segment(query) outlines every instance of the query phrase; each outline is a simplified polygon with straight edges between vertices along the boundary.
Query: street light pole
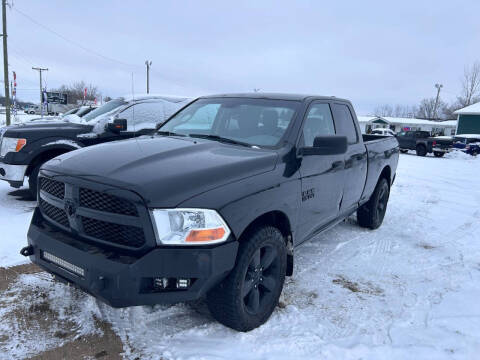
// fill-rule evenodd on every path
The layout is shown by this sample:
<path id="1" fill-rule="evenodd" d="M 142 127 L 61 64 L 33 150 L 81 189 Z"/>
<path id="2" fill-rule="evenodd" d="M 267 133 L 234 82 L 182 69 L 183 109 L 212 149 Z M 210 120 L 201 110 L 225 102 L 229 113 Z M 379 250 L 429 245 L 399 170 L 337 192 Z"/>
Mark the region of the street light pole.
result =
<path id="1" fill-rule="evenodd" d="M 435 86 L 437 89 L 437 94 L 435 102 L 433 114 L 434 118 L 435 119 L 433 120 L 438 119 L 437 112 L 437 108 L 439 100 L 440 91 L 443 86 L 442 84 L 438 84 L 439 83 L 435 84 Z"/>
<path id="2" fill-rule="evenodd" d="M 146 93 L 149 94 L 149 76 L 150 66 L 152 65 L 152 61 L 145 60 L 146 70 Z"/>

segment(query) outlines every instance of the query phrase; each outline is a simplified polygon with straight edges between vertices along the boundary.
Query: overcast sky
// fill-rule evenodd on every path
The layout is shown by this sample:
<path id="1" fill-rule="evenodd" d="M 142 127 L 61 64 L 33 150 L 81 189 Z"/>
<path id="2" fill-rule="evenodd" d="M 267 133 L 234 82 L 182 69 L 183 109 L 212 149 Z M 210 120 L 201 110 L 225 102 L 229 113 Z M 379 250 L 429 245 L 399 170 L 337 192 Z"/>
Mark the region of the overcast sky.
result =
<path id="1" fill-rule="evenodd" d="M 145 92 L 145 59 L 152 60 L 151 92 L 194 96 L 209 93 L 232 92 L 247 92 L 259 87 L 263 91 L 305 93 L 343 97 L 352 100 L 359 114 L 370 114 L 376 106 L 384 103 L 414 105 L 422 98 L 435 96 L 435 82 L 443 83 L 442 99 L 452 101 L 460 89 L 460 80 L 464 67 L 480 59 L 480 1 L 409 1 L 272 1 L 146 1 L 68 1 L 8 0 L 14 7 L 7 11 L 10 70 L 17 71 L 18 97 L 23 100 L 38 101 L 38 73 L 31 69 L 32 65 L 50 68 L 45 78 L 49 88 L 82 80 L 98 86 L 103 95 L 117 96 L 132 92 L 132 72 L 135 92 Z M 57 36 L 43 27 L 47 27 L 65 38 Z M 22 13 L 34 19 L 37 23 L 26 17 Z"/>

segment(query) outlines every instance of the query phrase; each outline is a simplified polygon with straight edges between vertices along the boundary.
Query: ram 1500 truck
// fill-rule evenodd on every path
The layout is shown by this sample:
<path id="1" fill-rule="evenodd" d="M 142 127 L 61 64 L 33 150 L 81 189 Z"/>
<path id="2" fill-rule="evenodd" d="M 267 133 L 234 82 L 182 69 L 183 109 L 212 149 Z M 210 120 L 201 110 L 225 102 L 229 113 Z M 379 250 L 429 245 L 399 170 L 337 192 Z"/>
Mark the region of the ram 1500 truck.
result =
<path id="1" fill-rule="evenodd" d="M 0 179 L 8 182 L 13 187 L 17 188 L 23 185 L 25 176 L 28 177 L 29 189 L 34 197 L 36 193 L 37 179 L 38 172 L 43 163 L 63 153 L 88 146 L 111 141 L 126 139 L 151 132 L 160 123 L 185 104 L 188 98 L 164 96 L 146 95 L 133 98 L 124 97 L 112 100 L 80 117 L 72 115 L 57 119 L 41 120 L 18 124 L 0 129 Z"/>
<path id="2" fill-rule="evenodd" d="M 285 277 L 292 275 L 296 247 L 356 212 L 358 225 L 375 230 L 383 221 L 398 162 L 399 148 L 395 137 L 362 135 L 350 101 L 332 97 L 274 94 L 236 94 L 200 97 L 176 113 L 151 136 L 100 145 L 64 154 L 46 163 L 40 171 L 38 201 L 28 234 L 28 245 L 20 252 L 58 278 L 74 285 L 115 307 L 187 301 L 206 296 L 208 307 L 218 321 L 238 331 L 248 331 L 264 323 L 277 305 Z"/>

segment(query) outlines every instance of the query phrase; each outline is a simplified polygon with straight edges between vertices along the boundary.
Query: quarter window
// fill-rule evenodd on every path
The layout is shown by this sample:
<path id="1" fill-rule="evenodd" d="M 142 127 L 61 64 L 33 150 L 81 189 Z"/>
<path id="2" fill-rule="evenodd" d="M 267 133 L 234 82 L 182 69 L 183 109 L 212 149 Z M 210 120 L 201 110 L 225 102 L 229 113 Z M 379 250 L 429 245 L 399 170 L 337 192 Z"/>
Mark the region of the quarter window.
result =
<path id="1" fill-rule="evenodd" d="M 358 142 L 358 137 L 355 124 L 353 118 L 349 109 L 347 105 L 341 104 L 334 104 L 333 107 L 336 129 L 338 135 L 346 136 L 349 144 L 353 144 Z"/>

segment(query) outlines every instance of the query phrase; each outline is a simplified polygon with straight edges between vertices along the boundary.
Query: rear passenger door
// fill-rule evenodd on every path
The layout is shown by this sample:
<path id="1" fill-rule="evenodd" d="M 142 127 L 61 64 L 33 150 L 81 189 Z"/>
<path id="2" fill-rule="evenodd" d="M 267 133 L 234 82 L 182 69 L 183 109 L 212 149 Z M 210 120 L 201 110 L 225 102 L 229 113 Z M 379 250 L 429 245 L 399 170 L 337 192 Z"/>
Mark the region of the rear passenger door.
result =
<path id="1" fill-rule="evenodd" d="M 333 108 L 334 120 L 337 132 L 337 135 L 342 135 L 347 137 L 348 143 L 347 151 L 344 156 L 345 166 L 345 182 L 343 194 L 343 198 L 341 202 L 340 213 L 346 212 L 355 207 L 359 201 L 363 192 L 367 173 L 367 153 L 364 145 L 360 138 L 360 132 L 353 118 L 353 110 L 345 103 L 334 103 Z"/>
<path id="2" fill-rule="evenodd" d="M 344 186 L 343 154 L 339 155 L 303 155 L 300 169 L 301 183 L 301 203 L 297 233 L 297 237 L 301 243 L 313 234 L 338 216 L 339 208 Z M 310 104 L 304 119 L 298 146 L 299 148 L 312 146 L 316 136 L 324 136 L 335 135 L 335 128 L 329 102 L 323 101 L 315 101 Z"/>

